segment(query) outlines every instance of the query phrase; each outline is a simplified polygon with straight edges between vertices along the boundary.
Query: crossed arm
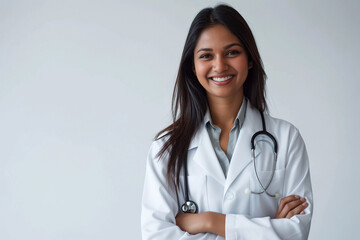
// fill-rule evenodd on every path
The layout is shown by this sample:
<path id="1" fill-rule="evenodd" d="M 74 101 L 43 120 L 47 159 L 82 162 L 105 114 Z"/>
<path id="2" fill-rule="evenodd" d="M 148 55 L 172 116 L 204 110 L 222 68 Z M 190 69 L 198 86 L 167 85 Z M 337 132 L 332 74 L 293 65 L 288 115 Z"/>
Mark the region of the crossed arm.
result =
<path id="1" fill-rule="evenodd" d="M 181 214 L 176 215 L 176 225 L 182 230 L 191 234 L 206 233 L 211 233 L 225 237 L 225 221 L 226 215 L 221 213 L 211 212 L 202 212 L 204 213 L 194 214 L 189 213 Z M 305 198 L 295 195 L 291 195 L 281 199 L 278 210 L 274 218 L 290 218 L 298 214 L 305 214 L 304 210 L 308 205 Z"/>

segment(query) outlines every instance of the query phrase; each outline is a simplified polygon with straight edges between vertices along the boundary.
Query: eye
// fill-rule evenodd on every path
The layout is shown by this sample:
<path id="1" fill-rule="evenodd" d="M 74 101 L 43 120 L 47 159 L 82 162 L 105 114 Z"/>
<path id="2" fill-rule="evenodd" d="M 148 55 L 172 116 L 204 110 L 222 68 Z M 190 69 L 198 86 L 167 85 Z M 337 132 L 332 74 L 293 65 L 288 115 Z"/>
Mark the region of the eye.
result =
<path id="1" fill-rule="evenodd" d="M 212 55 L 208 53 L 207 53 L 200 55 L 200 57 L 198 58 L 203 59 L 208 59 L 212 57 Z"/>
<path id="2" fill-rule="evenodd" d="M 226 55 L 228 56 L 232 56 L 239 55 L 241 52 L 237 50 L 231 50 L 227 52 Z"/>

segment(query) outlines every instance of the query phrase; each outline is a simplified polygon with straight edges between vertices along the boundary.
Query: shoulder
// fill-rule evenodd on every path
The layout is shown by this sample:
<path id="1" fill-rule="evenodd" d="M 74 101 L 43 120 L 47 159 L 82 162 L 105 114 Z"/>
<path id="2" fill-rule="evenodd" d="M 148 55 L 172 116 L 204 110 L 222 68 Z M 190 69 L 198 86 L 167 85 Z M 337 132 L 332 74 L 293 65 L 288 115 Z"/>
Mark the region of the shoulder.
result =
<path id="1" fill-rule="evenodd" d="M 285 120 L 273 117 L 267 114 L 264 114 L 266 121 L 267 129 L 270 133 L 274 135 L 280 145 L 285 146 L 287 150 L 291 149 L 295 147 L 305 147 L 305 144 L 303 139 L 298 128 L 291 123 Z"/>
<path id="2" fill-rule="evenodd" d="M 162 178 L 166 177 L 168 159 L 167 154 L 159 155 L 161 154 L 159 154 L 165 143 L 165 139 L 161 138 L 159 139 L 155 139 L 151 144 L 147 155 L 146 162 L 146 176 L 152 176 L 148 179 Z"/>
<path id="3" fill-rule="evenodd" d="M 272 116 L 268 113 L 264 112 L 265 122 L 267 131 L 273 134 L 277 135 L 281 135 L 283 136 L 284 134 L 293 135 L 299 134 L 299 130 L 291 123 L 285 120 L 277 118 Z M 247 110 L 246 116 L 250 116 L 249 117 L 251 124 L 255 124 L 256 126 L 261 127 L 261 117 L 258 109 L 257 109 L 250 104 L 249 103 Z"/>
<path id="4" fill-rule="evenodd" d="M 160 158 L 158 157 L 159 153 L 165 144 L 168 138 L 169 137 L 163 136 L 156 139 L 154 139 L 150 146 L 148 154 L 148 157 L 152 158 L 150 159 L 155 159 L 159 160 Z"/>
<path id="5" fill-rule="evenodd" d="M 273 117 L 272 116 L 268 114 L 264 114 L 266 121 L 268 127 L 274 130 L 277 129 L 284 131 L 288 131 L 292 133 L 298 133 L 299 131 L 297 127 L 296 127 L 291 123 L 285 120 Z"/>

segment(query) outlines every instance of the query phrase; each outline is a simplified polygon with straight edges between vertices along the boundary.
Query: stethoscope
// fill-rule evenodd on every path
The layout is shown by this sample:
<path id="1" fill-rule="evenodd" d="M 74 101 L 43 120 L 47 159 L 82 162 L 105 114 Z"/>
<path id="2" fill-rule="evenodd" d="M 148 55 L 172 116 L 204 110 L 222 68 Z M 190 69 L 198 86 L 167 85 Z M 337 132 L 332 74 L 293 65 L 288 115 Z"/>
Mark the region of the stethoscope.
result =
<path id="1" fill-rule="evenodd" d="M 278 193 L 272 194 L 267 191 L 271 183 L 274 176 L 276 166 L 278 145 L 275 138 L 273 135 L 266 131 L 266 126 L 264 117 L 263 112 L 259 111 L 261 116 L 263 130 L 257 132 L 252 136 L 251 141 L 251 156 L 253 164 L 254 170 L 255 175 L 263 191 L 256 192 L 249 189 L 249 188 L 245 189 L 245 193 L 249 195 L 250 194 L 260 194 L 265 193 L 269 196 L 275 198 L 279 198 L 280 194 Z M 274 159 L 272 169 L 272 173 L 268 182 L 265 186 L 260 179 L 256 168 L 255 151 L 255 139 L 261 135 L 264 135 L 270 138 L 273 144 L 273 151 Z M 182 213 L 198 213 L 198 208 L 197 204 L 193 201 L 189 199 L 188 173 L 187 168 L 187 156 L 184 160 L 184 181 L 185 199 L 185 203 L 181 207 Z M 267 141 L 265 140 L 259 140 L 262 141 Z"/>

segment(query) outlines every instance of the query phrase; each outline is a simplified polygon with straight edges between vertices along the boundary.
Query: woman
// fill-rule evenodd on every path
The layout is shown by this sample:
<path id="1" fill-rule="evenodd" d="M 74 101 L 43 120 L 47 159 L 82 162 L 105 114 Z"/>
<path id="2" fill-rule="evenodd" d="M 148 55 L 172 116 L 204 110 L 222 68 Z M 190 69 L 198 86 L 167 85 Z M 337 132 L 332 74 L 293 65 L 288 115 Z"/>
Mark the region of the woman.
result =
<path id="1" fill-rule="evenodd" d="M 181 60 L 173 97 L 173 112 L 174 122 L 158 134 L 150 149 L 148 157 L 142 205 L 142 233 L 143 239 L 282 239 L 307 239 L 312 215 L 312 194 L 308 159 L 304 143 L 297 129 L 288 122 L 273 118 L 266 114 L 267 107 L 265 97 L 265 74 L 262 63 L 254 38 L 248 25 L 237 11 L 227 5 L 220 5 L 213 8 L 206 8 L 199 12 L 192 23 L 187 37 Z M 254 144 L 250 144 L 255 133 L 266 129 L 271 134 L 261 134 L 254 137 Z"/>

